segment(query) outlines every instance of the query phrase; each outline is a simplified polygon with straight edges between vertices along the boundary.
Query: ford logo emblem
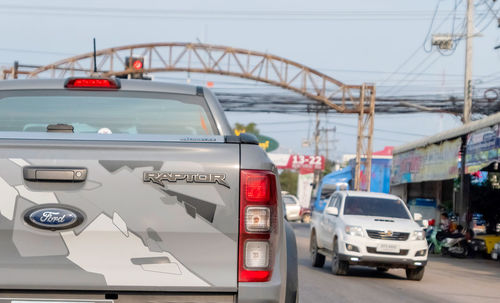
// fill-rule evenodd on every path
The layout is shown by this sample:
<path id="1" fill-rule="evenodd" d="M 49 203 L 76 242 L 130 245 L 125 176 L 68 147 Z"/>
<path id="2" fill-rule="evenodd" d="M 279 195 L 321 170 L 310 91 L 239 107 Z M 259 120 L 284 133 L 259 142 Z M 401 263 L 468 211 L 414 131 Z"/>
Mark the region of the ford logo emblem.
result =
<path id="1" fill-rule="evenodd" d="M 50 204 L 52 205 L 43 205 L 32 207 L 25 212 L 24 219 L 31 226 L 42 229 L 53 230 L 58 230 L 69 229 L 77 226 L 82 223 L 84 218 L 82 213 L 75 208 L 56 204 L 56 205 Z"/>

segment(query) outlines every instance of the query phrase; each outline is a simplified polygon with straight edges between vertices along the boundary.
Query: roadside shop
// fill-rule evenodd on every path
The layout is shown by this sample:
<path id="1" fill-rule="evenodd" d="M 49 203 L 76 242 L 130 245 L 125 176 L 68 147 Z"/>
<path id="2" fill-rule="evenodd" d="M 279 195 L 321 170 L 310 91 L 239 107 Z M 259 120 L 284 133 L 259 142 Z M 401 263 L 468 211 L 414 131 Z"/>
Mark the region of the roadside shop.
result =
<path id="1" fill-rule="evenodd" d="M 450 211 L 456 214 L 460 223 L 472 222 L 472 224 L 479 223 L 478 230 L 488 228 L 490 232 L 494 231 L 496 223 L 500 222 L 500 172 L 499 168 L 500 156 L 500 112 L 488 117 L 451 130 L 447 131 L 395 148 L 391 173 L 391 193 L 395 194 L 408 201 L 411 211 L 424 213 L 428 219 L 439 219 L 439 213 L 445 210 Z"/>

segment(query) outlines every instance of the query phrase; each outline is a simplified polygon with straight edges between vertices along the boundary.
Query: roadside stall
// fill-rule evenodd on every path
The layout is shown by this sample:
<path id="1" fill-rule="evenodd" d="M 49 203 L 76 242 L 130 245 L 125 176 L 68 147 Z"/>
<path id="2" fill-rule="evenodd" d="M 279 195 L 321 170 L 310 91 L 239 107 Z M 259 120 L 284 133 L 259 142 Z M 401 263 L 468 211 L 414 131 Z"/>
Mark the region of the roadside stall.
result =
<path id="1" fill-rule="evenodd" d="M 488 117 L 451 130 L 447 131 L 395 148 L 391 173 L 391 193 L 395 194 L 417 206 L 421 207 L 417 201 L 426 201 L 427 206 L 435 205 L 435 212 L 425 212 L 428 220 L 434 219 L 439 223 L 440 213 L 449 212 L 450 220 L 454 220 L 457 224 L 470 227 L 476 235 L 475 239 L 477 244 L 473 246 L 475 251 L 490 254 L 493 250 L 495 243 L 500 242 L 497 227 L 500 222 L 500 112 Z"/>

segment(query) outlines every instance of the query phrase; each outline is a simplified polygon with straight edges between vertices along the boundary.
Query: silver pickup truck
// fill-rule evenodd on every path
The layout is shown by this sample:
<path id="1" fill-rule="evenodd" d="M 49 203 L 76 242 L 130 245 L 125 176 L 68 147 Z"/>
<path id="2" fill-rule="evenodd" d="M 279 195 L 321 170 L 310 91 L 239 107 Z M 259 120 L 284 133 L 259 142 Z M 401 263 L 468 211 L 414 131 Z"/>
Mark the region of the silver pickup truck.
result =
<path id="1" fill-rule="evenodd" d="M 0 303 L 75 302 L 296 302 L 297 293 L 294 233 L 284 223 L 276 168 L 251 136 L 234 136 L 217 100 L 209 90 L 201 87 L 160 83 L 148 81 L 99 78 L 71 78 L 64 80 L 17 80 L 0 82 L 0 265 Z"/>

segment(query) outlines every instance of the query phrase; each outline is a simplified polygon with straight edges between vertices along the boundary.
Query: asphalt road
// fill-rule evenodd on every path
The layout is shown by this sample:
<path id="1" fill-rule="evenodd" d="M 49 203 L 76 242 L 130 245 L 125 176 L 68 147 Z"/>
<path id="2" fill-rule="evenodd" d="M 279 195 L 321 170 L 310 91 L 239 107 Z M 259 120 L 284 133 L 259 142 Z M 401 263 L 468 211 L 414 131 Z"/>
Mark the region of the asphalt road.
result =
<path id="1" fill-rule="evenodd" d="M 403 302 L 407 303 L 442 302 L 451 302 L 455 303 L 464 302 L 475 302 L 479 303 L 500 302 L 500 262 L 478 258 L 470 259 L 457 259 L 449 257 L 430 257 L 423 280 L 419 282 L 406 280 L 405 272 L 401 269 L 392 269 L 385 273 L 380 273 L 373 269 L 364 267 L 351 267 L 348 276 L 334 276 L 330 270 L 330 262 L 328 258 L 323 268 L 313 268 L 310 263 L 308 247 L 309 247 L 309 224 L 292 223 L 297 238 L 299 271 L 299 294 L 301 303 L 338 302 L 363 302 L 378 303 Z"/>

